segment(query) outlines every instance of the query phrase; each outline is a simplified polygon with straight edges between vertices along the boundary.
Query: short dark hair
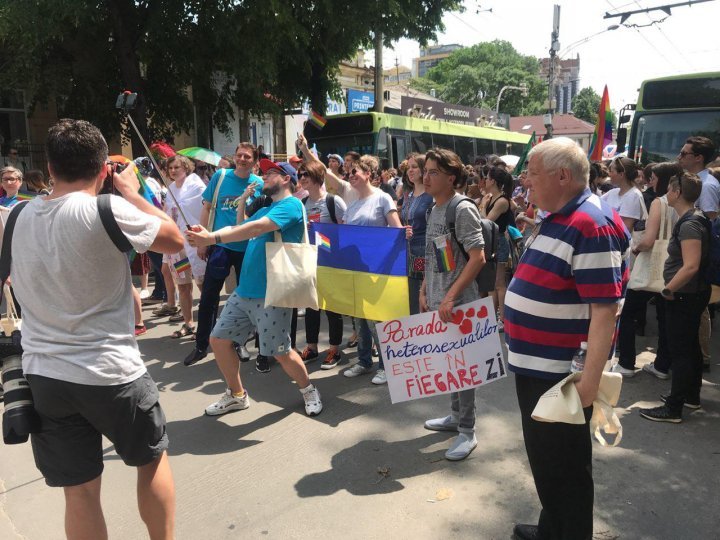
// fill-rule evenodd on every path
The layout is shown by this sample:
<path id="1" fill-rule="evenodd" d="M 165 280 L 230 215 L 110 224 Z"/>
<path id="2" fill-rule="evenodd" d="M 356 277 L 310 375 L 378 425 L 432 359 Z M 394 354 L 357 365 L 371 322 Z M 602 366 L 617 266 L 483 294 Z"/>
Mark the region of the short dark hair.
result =
<path id="1" fill-rule="evenodd" d="M 237 146 L 235 151 L 236 153 L 238 149 L 243 148 L 248 150 L 252 153 L 254 161 L 258 161 L 259 157 L 259 152 L 256 146 L 253 144 L 249 142 L 240 142 Z"/>
<path id="2" fill-rule="evenodd" d="M 715 145 L 711 139 L 701 136 L 690 136 L 684 143 L 692 145 L 692 152 L 703 157 L 703 164 L 705 165 L 710 162 L 714 158 L 716 151 Z"/>
<path id="3" fill-rule="evenodd" d="M 673 177 L 681 175 L 683 171 L 682 166 L 677 162 L 672 162 L 665 162 L 652 164 L 651 174 L 654 173 L 658 180 L 655 190 L 656 195 L 660 197 L 661 196 L 666 195 L 670 181 Z"/>
<path id="4" fill-rule="evenodd" d="M 301 164 L 298 172 L 302 170 L 306 171 L 310 180 L 315 184 L 322 185 L 324 181 L 325 177 L 325 166 L 320 163 L 316 161 L 308 161 Z"/>
<path id="5" fill-rule="evenodd" d="M 357 152 L 353 151 L 349 151 L 345 153 L 344 159 L 346 160 L 349 158 L 354 162 L 359 160 L 361 155 Z"/>
<path id="6" fill-rule="evenodd" d="M 699 197 L 702 189 L 702 182 L 699 177 L 695 174 L 684 171 L 679 175 L 673 176 L 670 181 L 670 185 L 673 190 L 679 190 L 682 198 L 690 204 L 694 204 Z"/>
<path id="7" fill-rule="evenodd" d="M 429 150 L 425 156 L 425 160 L 431 159 L 437 162 L 440 169 L 447 174 L 456 176 L 453 184 L 456 189 L 465 187 L 467 179 L 467 172 L 459 156 L 454 152 L 448 149 L 435 147 Z"/>
<path id="8" fill-rule="evenodd" d="M 70 183 L 83 180 L 90 180 L 97 176 L 105 166 L 108 155 L 108 146 L 102 134 L 98 128 L 85 120 L 62 119 L 49 129 L 46 144 L 46 151 L 48 163 L 55 179 Z"/>

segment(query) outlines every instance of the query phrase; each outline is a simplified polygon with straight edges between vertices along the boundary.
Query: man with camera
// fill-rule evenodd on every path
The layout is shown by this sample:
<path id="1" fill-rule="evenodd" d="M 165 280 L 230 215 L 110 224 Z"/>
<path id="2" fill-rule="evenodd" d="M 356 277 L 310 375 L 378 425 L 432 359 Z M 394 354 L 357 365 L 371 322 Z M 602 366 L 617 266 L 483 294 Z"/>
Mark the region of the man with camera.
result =
<path id="1" fill-rule="evenodd" d="M 126 256 L 117 247 L 100 215 L 96 196 L 112 169 L 106 162 L 109 149 L 100 131 L 87 121 L 64 119 L 49 129 L 46 148 L 49 172 L 56 182 L 52 195 L 30 201 L 19 216 L 12 241 L 11 277 L 23 314 L 22 341 L 23 365 L 41 421 L 41 429 L 30 437 L 36 464 L 49 486 L 63 487 L 66 501 L 65 530 L 69 538 L 108 538 L 100 498 L 103 452 L 102 435 L 107 436 L 126 465 L 138 467 L 137 491 L 140 514 L 152 539 L 172 539 L 174 526 L 174 486 L 166 450 L 168 446 L 165 417 L 158 401 L 158 389 L 145 368 L 135 340 L 131 275 Z M 115 226 L 139 254 L 148 250 L 173 254 L 183 247 L 183 237 L 172 220 L 138 194 L 139 184 L 132 166 L 113 176 L 115 187 L 123 197 L 110 196 L 110 206 Z"/>

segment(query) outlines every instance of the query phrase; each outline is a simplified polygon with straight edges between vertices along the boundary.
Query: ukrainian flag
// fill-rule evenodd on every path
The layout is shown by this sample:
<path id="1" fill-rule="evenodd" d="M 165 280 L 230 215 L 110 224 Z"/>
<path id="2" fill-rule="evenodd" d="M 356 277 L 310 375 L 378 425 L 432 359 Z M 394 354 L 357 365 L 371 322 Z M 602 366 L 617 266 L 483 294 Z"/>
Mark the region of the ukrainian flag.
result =
<path id="1" fill-rule="evenodd" d="M 310 237 L 318 247 L 318 262 L 317 275 L 319 306 L 323 309 L 360 318 L 383 321 L 409 315 L 409 298 L 407 276 L 407 244 L 404 228 L 376 227 L 319 223 L 311 223 Z"/>

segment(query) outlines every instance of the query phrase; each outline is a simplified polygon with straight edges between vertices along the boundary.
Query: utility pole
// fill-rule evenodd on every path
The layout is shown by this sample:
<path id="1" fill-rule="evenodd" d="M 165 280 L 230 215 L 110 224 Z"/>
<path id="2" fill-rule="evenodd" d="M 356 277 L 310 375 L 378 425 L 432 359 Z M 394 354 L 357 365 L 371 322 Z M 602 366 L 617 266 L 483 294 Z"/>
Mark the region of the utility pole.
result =
<path id="1" fill-rule="evenodd" d="M 545 139 L 552 139 L 553 131 L 552 120 L 554 111 L 553 98 L 554 100 L 555 74 L 555 66 L 557 54 L 560 48 L 559 38 L 560 16 L 560 5 L 554 5 L 553 24 L 553 29 L 551 35 L 551 46 L 549 52 L 548 91 L 548 111 L 544 118 L 544 122 L 546 129 Z"/>
<path id="2" fill-rule="evenodd" d="M 384 111 L 383 66 L 382 54 L 383 52 L 383 37 L 381 32 L 376 32 L 375 37 L 375 96 L 374 111 L 382 113 Z"/>

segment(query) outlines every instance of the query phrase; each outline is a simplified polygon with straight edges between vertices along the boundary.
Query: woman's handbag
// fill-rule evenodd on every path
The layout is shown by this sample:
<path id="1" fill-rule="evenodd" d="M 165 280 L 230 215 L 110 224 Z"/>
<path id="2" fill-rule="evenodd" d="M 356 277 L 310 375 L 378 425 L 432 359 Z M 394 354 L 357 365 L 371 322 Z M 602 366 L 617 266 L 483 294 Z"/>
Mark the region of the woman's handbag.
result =
<path id="1" fill-rule="evenodd" d="M 672 225 L 667 218 L 667 203 L 661 199 L 661 208 L 660 227 L 658 237 L 655 241 L 651 250 L 639 253 L 632 268 L 628 288 L 635 290 L 640 290 L 658 293 L 662 291 L 665 286 L 663 275 L 665 262 L 668 256 L 667 250 L 672 231 Z"/>
<path id="2" fill-rule="evenodd" d="M 317 267 L 318 247 L 309 243 L 305 211 L 303 207 L 303 238 L 301 243 L 287 243 L 282 241 L 282 237 L 279 231 L 274 232 L 275 242 L 266 242 L 266 270 L 268 286 L 266 292 L 265 307 L 305 308 L 318 309 L 317 281 Z"/>

